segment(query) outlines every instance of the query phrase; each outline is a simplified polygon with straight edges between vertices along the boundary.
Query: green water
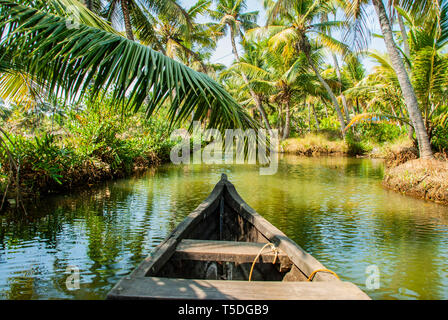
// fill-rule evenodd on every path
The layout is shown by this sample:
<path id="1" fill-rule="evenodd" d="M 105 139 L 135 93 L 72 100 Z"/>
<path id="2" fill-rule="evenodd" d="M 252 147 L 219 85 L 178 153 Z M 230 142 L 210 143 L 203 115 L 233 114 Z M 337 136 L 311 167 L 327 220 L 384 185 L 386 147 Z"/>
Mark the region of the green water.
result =
<path id="1" fill-rule="evenodd" d="M 184 166 L 165 165 L 140 177 L 109 182 L 99 187 L 70 195 L 47 198 L 25 219 L 19 220 L 6 216 L 0 217 L 0 299 L 103 299 L 111 287 L 123 276 L 127 274 L 193 209 L 209 194 L 224 171 L 246 202 L 344 280 L 353 282 L 374 299 L 448 299 L 448 207 L 408 197 L 381 188 L 383 168 L 382 162 L 365 159 L 335 158 L 304 158 L 289 156 L 281 158 L 277 175 L 260 177 L 258 167 L 254 165 L 206 165 Z M 380 288 L 373 290 L 366 289 L 366 267 L 376 265 L 380 272 Z M 76 266 L 80 272 L 80 289 L 71 291 L 66 288 L 67 266 Z"/>

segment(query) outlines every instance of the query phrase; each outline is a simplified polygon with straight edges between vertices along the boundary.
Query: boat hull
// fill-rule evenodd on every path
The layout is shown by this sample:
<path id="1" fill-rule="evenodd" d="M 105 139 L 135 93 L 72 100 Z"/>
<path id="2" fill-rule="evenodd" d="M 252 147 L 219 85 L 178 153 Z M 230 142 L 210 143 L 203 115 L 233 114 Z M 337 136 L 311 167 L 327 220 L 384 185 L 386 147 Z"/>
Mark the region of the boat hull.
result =
<path id="1" fill-rule="evenodd" d="M 370 299 L 367 295 L 352 283 L 340 281 L 338 277 L 255 211 L 240 196 L 224 174 L 209 196 L 173 230 L 169 236 L 128 276 L 121 279 L 108 294 L 108 299 L 257 299 L 261 300 L 286 299 Z"/>

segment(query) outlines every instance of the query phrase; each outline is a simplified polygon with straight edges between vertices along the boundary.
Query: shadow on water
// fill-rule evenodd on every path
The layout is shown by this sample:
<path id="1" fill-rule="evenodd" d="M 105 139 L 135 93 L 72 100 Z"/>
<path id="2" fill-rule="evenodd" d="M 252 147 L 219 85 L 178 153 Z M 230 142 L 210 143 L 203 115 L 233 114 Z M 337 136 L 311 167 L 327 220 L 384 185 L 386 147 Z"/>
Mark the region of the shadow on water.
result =
<path id="1" fill-rule="evenodd" d="M 28 219 L 19 221 L 9 216 L 0 216 L 0 299 L 102 299 L 110 289 L 123 275 L 127 274 L 191 211 L 209 194 L 223 171 L 246 202 L 329 268 L 338 273 L 343 280 L 354 282 L 375 299 L 448 299 L 448 208 L 435 204 L 403 196 L 382 188 L 383 165 L 381 161 L 349 158 L 305 158 L 294 156 L 282 156 L 276 175 L 260 176 L 257 165 L 198 165 L 182 166 L 166 165 L 138 177 L 108 182 L 98 187 L 69 195 L 46 198 L 32 213 Z M 376 265 L 380 272 L 380 289 L 371 290 L 366 289 L 366 267 Z M 66 288 L 67 266 L 80 268 L 80 289 L 71 291 Z"/>

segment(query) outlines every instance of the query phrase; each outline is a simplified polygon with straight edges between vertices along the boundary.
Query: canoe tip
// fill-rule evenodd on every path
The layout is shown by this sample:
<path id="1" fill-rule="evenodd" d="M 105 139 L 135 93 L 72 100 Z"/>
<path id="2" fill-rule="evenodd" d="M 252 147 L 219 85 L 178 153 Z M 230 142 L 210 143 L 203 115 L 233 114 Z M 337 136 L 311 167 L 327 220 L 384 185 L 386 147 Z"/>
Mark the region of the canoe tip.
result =
<path id="1" fill-rule="evenodd" d="M 224 173 L 222 173 L 221 176 L 221 180 L 227 180 L 227 175 Z"/>

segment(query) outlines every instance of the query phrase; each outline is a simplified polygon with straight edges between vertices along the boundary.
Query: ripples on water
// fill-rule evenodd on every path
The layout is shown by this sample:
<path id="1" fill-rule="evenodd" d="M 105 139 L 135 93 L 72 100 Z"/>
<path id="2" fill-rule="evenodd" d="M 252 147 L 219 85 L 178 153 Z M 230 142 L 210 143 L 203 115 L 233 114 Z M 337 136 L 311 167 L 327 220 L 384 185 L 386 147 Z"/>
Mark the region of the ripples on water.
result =
<path id="1" fill-rule="evenodd" d="M 123 275 L 127 274 L 192 210 L 207 197 L 222 172 L 226 173 L 245 201 L 329 268 L 338 273 L 342 279 L 353 282 L 375 299 L 448 299 L 448 208 L 388 191 L 381 187 L 383 168 L 380 161 L 342 158 L 304 158 L 289 156 L 281 158 L 278 173 L 272 176 L 260 176 L 257 166 L 244 165 L 226 166 L 182 166 L 165 165 L 140 177 L 110 182 L 100 187 L 75 194 L 48 198 L 32 211 L 32 218 L 20 221 L 7 216 L 0 217 L 0 299 L 103 299 L 109 290 Z M 68 291 L 65 284 L 67 266 L 77 266 L 80 271 L 80 290 Z M 380 290 L 366 290 L 366 268 L 375 264 L 380 270 Z"/>

